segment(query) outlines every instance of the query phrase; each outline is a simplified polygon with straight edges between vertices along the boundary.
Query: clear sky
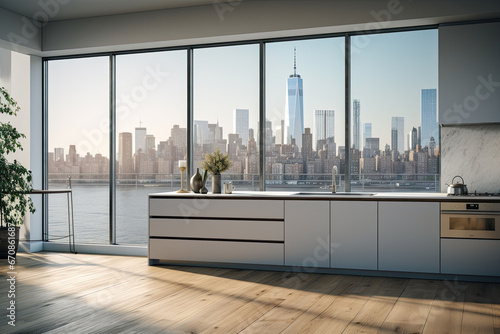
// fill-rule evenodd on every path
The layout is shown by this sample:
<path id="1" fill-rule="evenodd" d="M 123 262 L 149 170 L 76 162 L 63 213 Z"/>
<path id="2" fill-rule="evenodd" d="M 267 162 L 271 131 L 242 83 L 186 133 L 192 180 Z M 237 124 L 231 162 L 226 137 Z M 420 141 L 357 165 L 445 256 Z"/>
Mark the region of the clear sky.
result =
<path id="1" fill-rule="evenodd" d="M 405 116 L 405 133 L 420 125 L 420 89 L 437 87 L 438 72 L 437 29 L 361 36 L 352 38 L 352 98 L 361 100 L 361 122 L 372 122 L 372 135 L 380 138 L 381 148 L 390 141 L 391 116 Z M 63 147 L 66 154 L 70 144 L 75 144 L 81 156 L 87 152 L 108 155 L 107 127 L 109 103 L 109 61 L 107 56 L 69 60 L 50 61 L 49 69 L 49 151 L 56 147 Z M 117 132 L 133 132 L 140 124 L 156 137 L 156 142 L 168 139 L 171 127 L 175 124 L 186 127 L 186 51 L 171 51 L 117 56 Z M 275 128 L 284 117 L 286 79 L 293 71 L 293 48 L 297 50 L 297 73 L 303 78 L 304 96 L 304 123 L 314 131 L 313 114 L 316 109 L 335 109 L 337 145 L 344 145 L 344 37 L 266 44 L 266 115 Z M 224 129 L 224 136 L 233 131 L 233 109 L 250 109 L 250 126 L 257 131 L 259 95 L 259 57 L 258 44 L 200 49 L 194 49 L 194 114 L 196 120 L 218 121 Z"/>

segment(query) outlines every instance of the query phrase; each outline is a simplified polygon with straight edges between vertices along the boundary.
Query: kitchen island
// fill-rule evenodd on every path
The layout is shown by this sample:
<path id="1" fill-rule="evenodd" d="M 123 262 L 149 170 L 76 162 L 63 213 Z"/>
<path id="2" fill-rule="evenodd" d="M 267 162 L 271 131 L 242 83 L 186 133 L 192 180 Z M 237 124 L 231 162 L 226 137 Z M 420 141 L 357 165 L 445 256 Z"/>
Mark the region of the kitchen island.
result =
<path id="1" fill-rule="evenodd" d="M 149 195 L 149 246 L 148 255 L 150 264 L 166 263 L 171 264 L 217 266 L 308 272 L 366 274 L 402 277 L 459 277 L 467 279 L 496 281 L 500 279 L 500 240 L 467 239 L 457 247 L 457 241 L 441 238 L 440 205 L 444 202 L 499 202 L 499 197 L 451 197 L 441 193 L 336 193 L 258 192 L 237 192 L 232 194 L 198 194 L 158 193 Z M 468 255 L 465 261 L 457 267 L 464 254 Z"/>

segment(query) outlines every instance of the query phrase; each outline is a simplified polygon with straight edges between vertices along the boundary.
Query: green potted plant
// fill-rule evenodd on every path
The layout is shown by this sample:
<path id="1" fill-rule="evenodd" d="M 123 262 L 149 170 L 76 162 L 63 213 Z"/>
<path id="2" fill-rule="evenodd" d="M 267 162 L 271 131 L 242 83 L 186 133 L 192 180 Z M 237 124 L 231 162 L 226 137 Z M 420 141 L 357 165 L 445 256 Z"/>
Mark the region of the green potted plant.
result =
<path id="1" fill-rule="evenodd" d="M 0 258 L 7 258 L 16 254 L 19 240 L 19 227 L 24 221 L 25 216 L 28 210 L 33 214 L 35 210 L 29 194 L 32 190 L 32 176 L 30 171 L 17 161 L 9 162 L 6 156 L 19 150 L 23 150 L 20 139 L 26 137 L 10 124 L 10 122 L 0 122 L 0 151 L 1 155 L 0 160 Z M 4 88 L 0 87 L 0 114 L 4 114 L 15 117 L 20 109 L 15 101 Z"/>
<path id="2" fill-rule="evenodd" d="M 204 155 L 204 159 L 201 163 L 202 168 L 212 174 L 212 193 L 214 194 L 221 193 L 221 173 L 225 171 L 230 167 L 231 163 L 230 159 L 229 154 L 222 154 L 219 148 L 215 148 L 217 149 L 211 154 L 207 153 Z"/>

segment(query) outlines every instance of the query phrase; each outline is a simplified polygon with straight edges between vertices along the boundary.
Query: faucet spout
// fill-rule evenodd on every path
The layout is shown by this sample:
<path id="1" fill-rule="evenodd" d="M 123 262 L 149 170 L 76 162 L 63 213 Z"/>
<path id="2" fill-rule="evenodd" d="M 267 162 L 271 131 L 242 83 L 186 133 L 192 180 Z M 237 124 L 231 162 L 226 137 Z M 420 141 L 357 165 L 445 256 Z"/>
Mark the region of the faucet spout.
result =
<path id="1" fill-rule="evenodd" d="M 338 172 L 337 167 L 338 166 L 333 166 L 332 171 L 332 193 L 336 193 L 336 176 Z"/>

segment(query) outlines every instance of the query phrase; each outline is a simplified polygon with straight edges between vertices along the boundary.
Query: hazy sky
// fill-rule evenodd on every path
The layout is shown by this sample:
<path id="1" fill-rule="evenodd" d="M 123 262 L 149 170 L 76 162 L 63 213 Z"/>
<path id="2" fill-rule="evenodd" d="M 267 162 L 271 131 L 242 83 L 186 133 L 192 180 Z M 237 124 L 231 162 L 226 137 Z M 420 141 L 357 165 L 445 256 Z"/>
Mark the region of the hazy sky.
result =
<path id="1" fill-rule="evenodd" d="M 361 122 L 373 122 L 372 131 L 373 137 L 380 137 L 381 148 L 390 141 L 391 116 L 405 116 L 405 133 L 420 125 L 420 90 L 424 88 L 437 88 L 437 30 L 417 31 L 352 37 L 352 98 L 361 100 Z M 58 60 L 49 62 L 49 151 L 62 146 L 67 154 L 69 144 L 74 144 L 81 155 L 87 152 L 108 155 L 109 61 L 107 56 L 69 60 Z M 186 127 L 186 51 L 169 51 L 117 56 L 117 132 L 132 132 L 141 123 L 155 137 L 157 142 L 168 139 L 171 127 L 175 124 Z M 304 94 L 305 126 L 314 130 L 313 114 L 316 109 L 335 109 L 337 145 L 344 145 L 344 37 L 266 44 L 266 103 L 267 117 L 276 127 L 284 117 L 286 80 L 293 71 L 293 48 L 297 50 L 297 72 L 303 79 Z M 250 126 L 257 130 L 259 95 L 259 45 L 236 46 L 194 49 L 194 115 L 197 120 L 218 121 L 224 128 L 224 136 L 234 131 L 232 115 L 235 108 L 250 110 Z"/>

